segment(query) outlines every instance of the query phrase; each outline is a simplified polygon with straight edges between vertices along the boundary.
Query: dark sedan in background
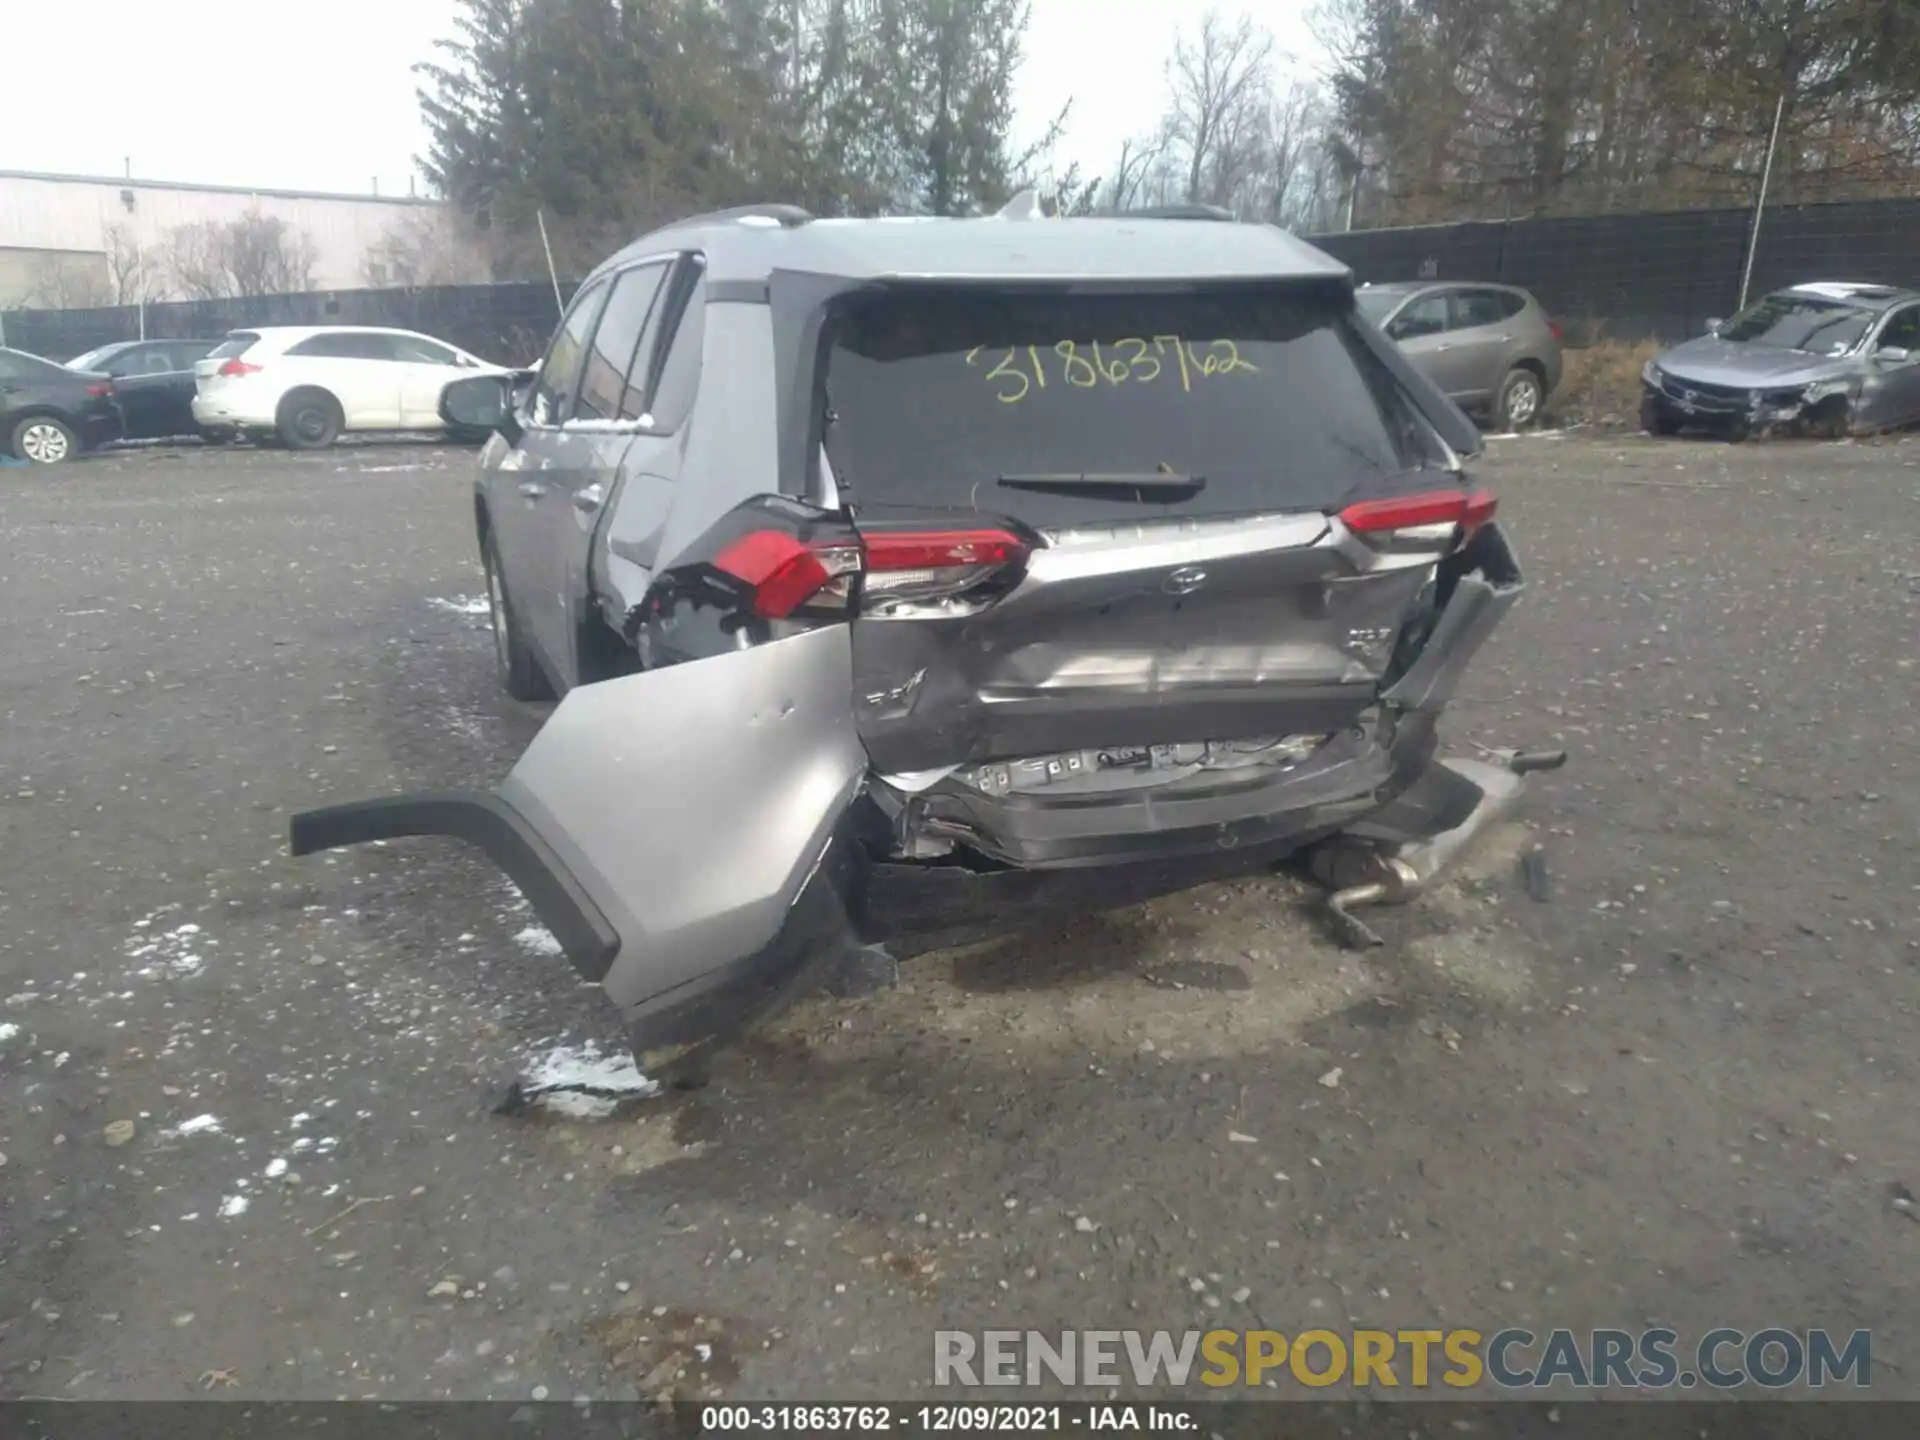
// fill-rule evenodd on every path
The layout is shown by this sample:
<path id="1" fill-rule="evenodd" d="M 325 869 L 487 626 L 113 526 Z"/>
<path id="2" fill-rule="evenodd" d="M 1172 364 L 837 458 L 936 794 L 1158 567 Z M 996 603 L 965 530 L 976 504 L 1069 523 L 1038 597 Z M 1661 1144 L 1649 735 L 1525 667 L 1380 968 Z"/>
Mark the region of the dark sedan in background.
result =
<path id="1" fill-rule="evenodd" d="M 198 435 L 217 443 L 226 436 L 211 436 L 196 424 L 191 408 L 196 389 L 194 366 L 222 341 L 216 339 L 131 340 L 99 347 L 67 362 L 69 369 L 106 374 L 112 378 L 124 420 L 124 439 L 136 440 Z"/>
<path id="2" fill-rule="evenodd" d="M 78 371 L 21 351 L 0 348 L 0 446 L 17 459 L 40 465 L 58 464 L 123 435 L 123 422 L 112 377 L 96 372 Z"/>
<path id="3" fill-rule="evenodd" d="M 1693 426 L 1736 437 L 1785 430 L 1837 438 L 1920 423 L 1920 292 L 1863 283 L 1819 282 L 1798 285 L 1763 297 L 1729 321 L 1708 321 L 1707 334 L 1661 353 L 1642 373 L 1641 424 L 1652 435 L 1668 435 Z"/>
<path id="4" fill-rule="evenodd" d="M 1562 331 L 1530 293 L 1517 287 L 1476 283 L 1407 282 L 1363 286 L 1355 295 L 1361 313 L 1385 332 L 1456 404 L 1505 431 L 1522 428 L 1536 421 L 1562 377 Z"/>

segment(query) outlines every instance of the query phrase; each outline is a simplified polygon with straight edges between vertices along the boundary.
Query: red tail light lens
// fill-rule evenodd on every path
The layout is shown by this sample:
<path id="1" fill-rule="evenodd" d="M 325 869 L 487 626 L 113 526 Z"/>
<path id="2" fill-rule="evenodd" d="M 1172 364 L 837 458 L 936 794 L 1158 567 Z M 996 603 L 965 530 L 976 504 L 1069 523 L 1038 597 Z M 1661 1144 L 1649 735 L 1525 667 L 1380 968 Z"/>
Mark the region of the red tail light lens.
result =
<path id="1" fill-rule="evenodd" d="M 217 372 L 220 376 L 234 378 L 243 377 L 260 371 L 263 367 L 248 363 L 238 358 L 232 358 L 225 361 Z"/>
<path id="2" fill-rule="evenodd" d="M 1441 541 L 1451 538 L 1463 544 L 1473 533 L 1493 519 L 1497 508 L 1497 498 L 1488 491 L 1452 489 L 1357 503 L 1342 510 L 1338 518 L 1356 535 L 1387 540 L 1399 538 Z"/>
<path id="3" fill-rule="evenodd" d="M 995 571 L 1024 559 L 1028 547 L 1015 536 L 999 530 L 878 532 L 857 543 L 841 541 L 811 546 L 780 531 L 754 531 L 727 545 L 713 560 L 714 567 L 751 587 L 753 612 L 768 618 L 786 618 L 808 602 L 832 593 L 846 599 L 852 574 L 863 574 L 866 593 L 875 598 L 899 600 L 938 598 L 970 589 Z"/>
<path id="4" fill-rule="evenodd" d="M 813 548 L 778 530 L 751 532 L 723 548 L 713 561 L 716 568 L 753 588 L 752 609 L 766 618 L 784 618 L 842 578 L 860 569 L 860 555 L 857 545 L 843 544 Z"/>
<path id="5" fill-rule="evenodd" d="M 1549 319 L 1547 323 L 1550 333 L 1556 342 L 1564 341 L 1564 333 L 1562 327 L 1557 321 Z"/>
<path id="6" fill-rule="evenodd" d="M 89 383 L 85 388 L 85 392 L 89 397 L 102 398 L 110 396 L 114 393 L 114 387 L 111 381 Z"/>

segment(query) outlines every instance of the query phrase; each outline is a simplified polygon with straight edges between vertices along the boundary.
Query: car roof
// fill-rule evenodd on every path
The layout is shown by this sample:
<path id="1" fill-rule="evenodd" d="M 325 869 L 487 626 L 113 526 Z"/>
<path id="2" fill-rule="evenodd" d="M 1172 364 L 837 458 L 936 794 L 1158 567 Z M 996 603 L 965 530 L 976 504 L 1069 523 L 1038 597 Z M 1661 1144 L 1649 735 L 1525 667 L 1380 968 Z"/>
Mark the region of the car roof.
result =
<path id="1" fill-rule="evenodd" d="M 874 219 L 814 219 L 784 207 L 747 207 L 747 211 L 697 217 L 649 233 L 596 268 L 596 275 L 665 250 L 701 250 L 710 281 L 765 284 L 776 270 L 852 280 L 1113 281 L 1303 278 L 1351 279 L 1349 267 L 1275 226 L 1214 220 L 1117 216 L 1056 219 L 893 217 Z"/>
<path id="2" fill-rule="evenodd" d="M 424 333 L 392 327 L 369 325 L 338 324 L 313 326 L 241 326 L 228 332 L 228 336 L 249 335 L 273 339 L 299 338 L 328 333 L 386 334 L 430 339 L 435 338 Z"/>
<path id="3" fill-rule="evenodd" d="M 1879 311 L 1906 300 L 1920 298 L 1920 293 L 1898 287 L 1858 282 L 1806 282 L 1788 288 L 1785 293 L 1809 296 L 1846 303 L 1874 311 Z"/>

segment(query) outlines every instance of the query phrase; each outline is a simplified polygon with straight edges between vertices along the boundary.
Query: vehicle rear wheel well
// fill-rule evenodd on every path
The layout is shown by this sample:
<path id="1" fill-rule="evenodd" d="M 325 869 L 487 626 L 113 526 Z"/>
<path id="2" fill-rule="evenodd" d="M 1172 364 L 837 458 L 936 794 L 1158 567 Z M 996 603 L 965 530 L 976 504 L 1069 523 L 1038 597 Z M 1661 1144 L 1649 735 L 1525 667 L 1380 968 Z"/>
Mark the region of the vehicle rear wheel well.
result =
<path id="1" fill-rule="evenodd" d="M 476 494 L 473 503 L 477 539 L 483 548 L 490 537 L 490 519 L 484 499 Z"/>
<path id="2" fill-rule="evenodd" d="M 1544 392 L 1547 382 L 1546 368 L 1543 363 L 1534 357 L 1525 357 L 1516 361 L 1513 368 L 1527 371 L 1535 376 L 1539 381 Z"/>

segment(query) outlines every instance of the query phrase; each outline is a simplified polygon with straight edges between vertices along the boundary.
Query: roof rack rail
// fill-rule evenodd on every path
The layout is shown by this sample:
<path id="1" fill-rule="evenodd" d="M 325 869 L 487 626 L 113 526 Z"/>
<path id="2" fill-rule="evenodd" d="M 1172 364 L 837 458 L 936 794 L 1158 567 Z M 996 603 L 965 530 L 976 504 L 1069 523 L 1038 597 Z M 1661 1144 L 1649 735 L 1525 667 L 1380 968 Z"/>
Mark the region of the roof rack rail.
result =
<path id="1" fill-rule="evenodd" d="M 1182 220 L 1196 220 L 1237 224 L 1237 218 L 1230 210 L 1214 205 L 1194 203 L 1180 203 L 1146 207 L 1135 209 L 1109 212 L 1113 218 Z"/>
<path id="2" fill-rule="evenodd" d="M 796 228 L 812 222 L 815 218 L 810 212 L 796 205 L 780 203 L 765 203 L 740 206 L 690 216 L 677 222 L 675 226 L 683 226 L 755 219 L 772 219 L 783 228 Z"/>

